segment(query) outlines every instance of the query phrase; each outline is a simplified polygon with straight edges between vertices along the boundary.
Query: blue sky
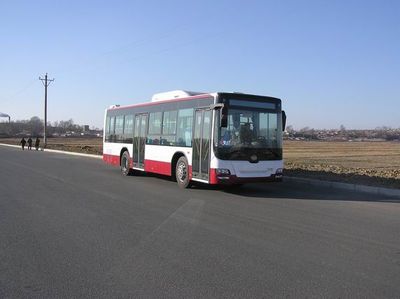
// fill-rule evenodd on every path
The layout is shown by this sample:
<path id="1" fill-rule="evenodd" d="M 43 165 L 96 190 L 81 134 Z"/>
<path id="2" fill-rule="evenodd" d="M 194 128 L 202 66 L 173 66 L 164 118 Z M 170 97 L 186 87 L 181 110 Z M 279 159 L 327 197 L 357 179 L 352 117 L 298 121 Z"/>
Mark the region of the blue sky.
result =
<path id="1" fill-rule="evenodd" d="M 73 119 L 76 123 L 102 127 L 104 109 L 112 104 L 129 104 L 148 101 L 154 93 L 178 89 L 201 91 L 235 91 L 280 97 L 288 116 L 288 123 L 299 129 L 307 126 L 317 128 L 371 128 L 382 126 L 400 127 L 400 1 L 228 1 L 150 1 L 17 1 L 0 1 L 0 111 L 11 115 L 12 119 L 27 119 L 34 115 L 43 118 L 44 89 L 38 78 L 48 72 L 50 78 L 56 78 L 49 88 L 48 121 Z"/>

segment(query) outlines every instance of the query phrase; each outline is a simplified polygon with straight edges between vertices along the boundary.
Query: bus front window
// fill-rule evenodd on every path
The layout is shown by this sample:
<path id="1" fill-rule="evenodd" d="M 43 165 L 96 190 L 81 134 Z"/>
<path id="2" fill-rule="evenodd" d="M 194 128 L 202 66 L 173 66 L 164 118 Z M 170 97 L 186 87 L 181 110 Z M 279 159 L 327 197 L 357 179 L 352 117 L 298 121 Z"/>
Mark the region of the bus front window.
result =
<path id="1" fill-rule="evenodd" d="M 218 158 L 226 160 L 248 160 L 249 155 L 257 154 L 259 160 L 278 160 L 282 159 L 282 141 L 281 118 L 279 113 L 266 111 L 237 109 L 232 108 L 228 110 L 227 127 L 218 127 L 219 121 L 216 121 L 214 144 L 215 153 Z"/>

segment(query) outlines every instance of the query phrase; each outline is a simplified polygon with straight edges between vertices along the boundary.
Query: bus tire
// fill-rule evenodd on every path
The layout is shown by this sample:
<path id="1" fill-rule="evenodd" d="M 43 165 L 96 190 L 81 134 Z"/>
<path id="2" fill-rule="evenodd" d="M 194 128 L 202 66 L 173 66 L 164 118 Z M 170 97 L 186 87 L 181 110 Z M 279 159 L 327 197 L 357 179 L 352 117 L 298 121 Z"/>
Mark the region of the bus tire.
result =
<path id="1" fill-rule="evenodd" d="M 121 164 L 120 162 L 121 171 L 122 175 L 127 176 L 131 175 L 132 174 L 132 170 L 130 167 L 130 159 L 128 151 L 124 151 L 121 157 Z"/>
<path id="2" fill-rule="evenodd" d="M 176 164 L 175 175 L 177 183 L 180 188 L 190 188 L 189 171 L 187 159 L 183 156 L 178 159 L 178 160 Z"/>

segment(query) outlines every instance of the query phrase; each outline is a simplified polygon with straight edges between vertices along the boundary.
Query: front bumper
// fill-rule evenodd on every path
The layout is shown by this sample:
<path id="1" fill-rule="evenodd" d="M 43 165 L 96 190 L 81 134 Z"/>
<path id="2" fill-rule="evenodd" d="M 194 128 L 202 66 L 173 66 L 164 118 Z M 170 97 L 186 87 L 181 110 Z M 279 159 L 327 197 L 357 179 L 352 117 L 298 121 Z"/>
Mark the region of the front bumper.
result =
<path id="1" fill-rule="evenodd" d="M 273 174 L 269 176 L 263 177 L 238 177 L 235 175 L 221 175 L 217 174 L 215 170 L 213 169 L 211 173 L 210 180 L 210 184 L 232 185 L 237 184 L 253 183 L 270 182 L 282 182 L 283 176 L 282 174 Z"/>

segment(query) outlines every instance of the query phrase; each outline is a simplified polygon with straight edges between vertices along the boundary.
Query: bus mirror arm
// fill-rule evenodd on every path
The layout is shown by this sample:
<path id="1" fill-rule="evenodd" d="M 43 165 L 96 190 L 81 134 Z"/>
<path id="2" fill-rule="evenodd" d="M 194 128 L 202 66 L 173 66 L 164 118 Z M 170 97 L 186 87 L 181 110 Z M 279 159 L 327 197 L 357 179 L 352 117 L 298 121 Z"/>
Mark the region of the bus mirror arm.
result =
<path id="1" fill-rule="evenodd" d="M 224 108 L 220 109 L 220 127 L 222 128 L 226 128 L 227 126 L 228 120 L 228 116 L 226 107 L 222 107 Z"/>
<path id="2" fill-rule="evenodd" d="M 219 110 L 220 115 L 219 120 L 220 118 L 220 127 L 227 127 L 227 119 L 228 121 L 227 114 L 227 106 L 222 103 L 218 103 L 210 106 L 211 109 L 215 110 Z"/>
<path id="3" fill-rule="evenodd" d="M 225 108 L 223 107 L 226 106 L 222 103 L 216 103 L 218 104 L 214 104 L 209 107 L 214 110 Z"/>
<path id="4" fill-rule="evenodd" d="M 282 110 L 282 131 L 285 131 L 286 129 L 286 114 L 284 110 Z"/>

